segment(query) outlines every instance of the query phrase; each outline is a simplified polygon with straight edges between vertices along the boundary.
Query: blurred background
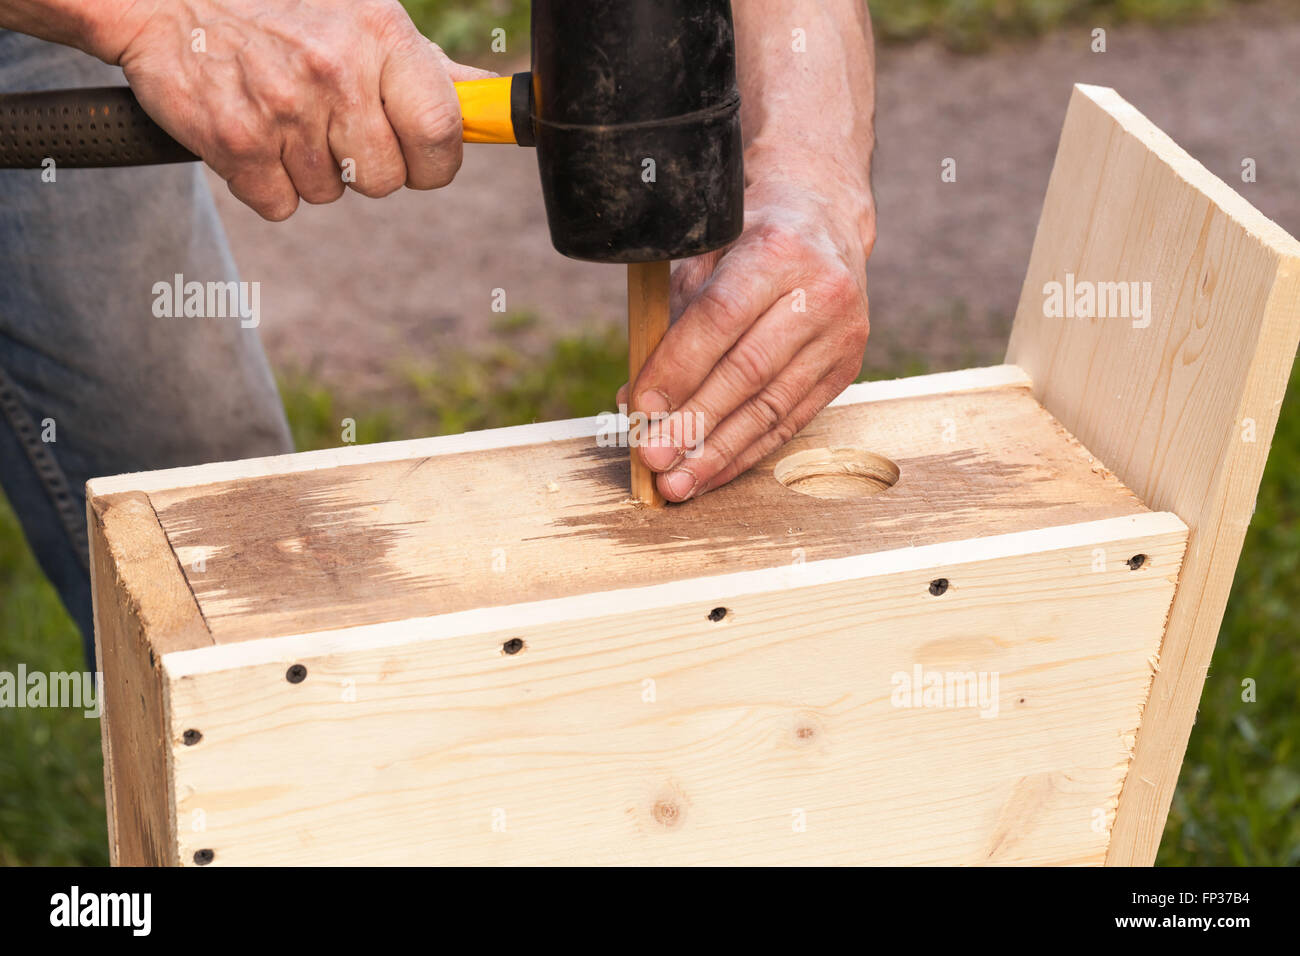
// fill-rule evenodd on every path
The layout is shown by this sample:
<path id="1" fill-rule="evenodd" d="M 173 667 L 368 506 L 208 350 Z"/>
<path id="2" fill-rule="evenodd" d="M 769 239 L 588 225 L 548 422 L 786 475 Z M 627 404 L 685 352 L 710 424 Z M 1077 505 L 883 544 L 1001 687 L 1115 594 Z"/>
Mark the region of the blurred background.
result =
<path id="1" fill-rule="evenodd" d="M 869 269 L 872 329 L 863 378 L 883 378 L 997 363 L 1002 359 L 1072 83 L 1111 85 L 1211 170 L 1294 235 L 1300 235 L 1300 88 L 1300 2 L 1293 0 L 873 0 L 878 48 L 877 148 L 874 165 L 880 236 Z M 300 450 L 338 445 L 342 418 L 356 419 L 358 441 L 389 440 L 590 414 L 610 409 L 626 371 L 624 269 L 564 260 L 550 247 L 531 150 L 469 146 L 457 181 L 439 193 L 401 193 L 377 202 L 349 194 L 330 207 L 303 206 L 287 224 L 266 224 L 211 179 L 243 279 L 262 283 L 262 329 Z M 1157 862 L 1164 864 L 1300 864 L 1300 461 L 1300 397 L 1293 377 Z M 0 864 L 106 864 L 107 852 L 99 726 L 73 710 L 0 708 Z M 0 501 L 0 670 L 82 670 L 80 645 L 72 624 L 33 561 L 11 511 Z M 414 20 L 457 59 L 503 73 L 527 67 L 527 0 L 405 0 Z M 940 162 L 957 160 L 957 182 L 940 182 Z M 1093 29 L 1106 29 L 1106 53 L 1092 52 Z M 1257 182 L 1241 181 L 1244 158 L 1256 160 Z M 493 289 L 506 290 L 507 312 L 492 312 Z M 489 49 L 495 28 L 506 30 L 506 51 Z M 1255 702 L 1241 701 L 1244 679 L 1258 683 Z"/>

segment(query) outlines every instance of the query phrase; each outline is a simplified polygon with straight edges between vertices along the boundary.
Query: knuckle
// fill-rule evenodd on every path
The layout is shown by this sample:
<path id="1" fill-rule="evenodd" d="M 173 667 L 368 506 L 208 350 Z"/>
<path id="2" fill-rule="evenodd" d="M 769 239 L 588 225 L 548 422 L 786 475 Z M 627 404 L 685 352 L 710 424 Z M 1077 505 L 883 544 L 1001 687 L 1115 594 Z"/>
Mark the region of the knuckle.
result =
<path id="1" fill-rule="evenodd" d="M 864 350 L 869 337 L 869 324 L 864 315 L 859 317 L 855 315 L 841 321 L 837 325 L 835 334 L 832 341 L 838 353 L 848 356 L 860 355 Z"/>
<path id="2" fill-rule="evenodd" d="M 670 438 L 683 449 L 694 449 L 700 447 L 719 419 L 704 407 L 694 410 L 684 409 L 672 412 L 669 416 L 667 428 Z"/>
<path id="3" fill-rule="evenodd" d="M 735 396 L 740 399 L 752 396 L 767 383 L 769 377 L 766 373 L 766 364 L 763 354 L 755 347 L 739 343 L 726 353 L 721 363 L 721 372 L 725 381 L 743 394 Z"/>
<path id="4" fill-rule="evenodd" d="M 740 299 L 726 287 L 725 283 L 715 281 L 708 284 L 701 291 L 696 301 L 701 315 L 713 332 L 715 337 L 729 339 L 734 337 L 734 332 L 744 327 L 748 322 L 746 311 Z"/>
<path id="5" fill-rule="evenodd" d="M 264 201 L 254 209 L 266 220 L 274 222 L 280 222 L 288 219 L 296 210 L 298 203 L 298 196 L 294 194 L 286 194 Z"/>
<path id="6" fill-rule="evenodd" d="M 744 389 L 747 396 L 758 392 L 771 378 L 772 364 L 762 346 L 742 340 L 727 353 L 725 360 L 727 368 L 738 385 Z"/>
<path id="7" fill-rule="evenodd" d="M 357 191 L 369 198 L 382 198 L 392 194 L 404 185 L 405 175 L 398 175 L 390 170 L 382 173 L 363 178 L 359 177 L 355 185 Z"/>
<path id="8" fill-rule="evenodd" d="M 262 84 L 257 94 L 267 113 L 280 121 L 286 121 L 300 114 L 303 108 L 303 99 L 300 88 L 284 77 L 278 77 Z"/>
<path id="9" fill-rule="evenodd" d="M 410 156 L 412 146 L 425 160 L 418 171 L 412 168 L 412 185 L 421 188 L 440 188 L 449 184 L 459 171 L 463 157 L 461 147 L 462 125 L 459 109 L 447 103 L 437 103 L 421 109 L 418 115 L 410 118 L 410 138 L 403 137 L 403 145 Z"/>
<path id="10" fill-rule="evenodd" d="M 763 390 L 750 401 L 750 412 L 757 425 L 766 433 L 778 428 L 788 415 L 788 411 L 785 404 L 777 394 L 775 389 L 769 388 Z"/>
<path id="11" fill-rule="evenodd" d="M 714 434 L 709 437 L 706 446 L 709 463 L 704 470 L 709 473 L 713 473 L 735 460 L 737 452 L 732 442 L 724 435 Z"/>
<path id="12" fill-rule="evenodd" d="M 341 49 L 335 46 L 321 42 L 315 42 L 303 47 L 299 56 L 301 66 L 306 75 L 319 83 L 333 87 L 342 86 L 346 73 L 346 62 Z"/>
<path id="13" fill-rule="evenodd" d="M 860 351 L 856 356 L 834 367 L 826 377 L 827 382 L 835 395 L 840 394 L 857 379 L 863 364 L 863 355 Z"/>
<path id="14" fill-rule="evenodd" d="M 846 335 L 848 339 L 847 348 L 852 354 L 860 355 L 866 347 L 870 333 L 870 323 L 867 315 L 864 311 L 855 315 L 847 325 Z"/>
<path id="15" fill-rule="evenodd" d="M 835 364 L 825 377 L 836 390 L 836 394 L 854 382 L 861 371 L 865 357 L 865 340 L 855 339 L 849 342 L 838 344 Z"/>
<path id="16" fill-rule="evenodd" d="M 767 221 L 758 226 L 755 239 L 776 258 L 789 259 L 797 256 L 805 241 L 801 231 L 788 223 Z"/>
<path id="17" fill-rule="evenodd" d="M 260 156 L 263 149 L 261 139 L 243 123 L 238 121 L 228 121 L 218 124 L 215 136 L 215 144 L 218 151 L 238 163 L 245 163 Z"/>
<path id="18" fill-rule="evenodd" d="M 440 164 L 436 167 L 430 182 L 433 188 L 441 188 L 450 184 L 458 173 L 461 163 L 459 153 L 454 160 Z"/>
<path id="19" fill-rule="evenodd" d="M 817 291 L 821 306 L 826 311 L 837 315 L 861 311 L 865 316 L 865 296 L 860 285 L 853 274 L 846 268 L 839 267 L 828 271 L 821 276 L 818 285 Z"/>
<path id="20" fill-rule="evenodd" d="M 345 187 L 340 179 L 334 178 L 329 181 L 323 181 L 318 184 L 314 184 L 306 190 L 302 191 L 301 196 L 308 203 L 318 205 L 331 203 L 339 199 L 345 191 Z"/>
<path id="21" fill-rule="evenodd" d="M 391 194 L 403 186 L 407 177 L 406 167 L 394 144 L 393 151 L 383 150 L 357 160 L 355 169 L 356 179 L 351 184 L 356 191 L 370 198 L 381 198 Z"/>
<path id="22" fill-rule="evenodd" d="M 459 108 L 450 101 L 444 100 L 432 103 L 420 109 L 412 118 L 412 127 L 415 131 L 421 146 L 435 150 L 439 150 L 460 144 L 462 134 L 462 120 Z"/>
<path id="23" fill-rule="evenodd" d="M 775 425 L 771 430 L 771 434 L 773 437 L 773 446 L 777 448 L 781 447 L 789 443 L 795 436 L 799 429 L 797 423 L 788 417 Z"/>

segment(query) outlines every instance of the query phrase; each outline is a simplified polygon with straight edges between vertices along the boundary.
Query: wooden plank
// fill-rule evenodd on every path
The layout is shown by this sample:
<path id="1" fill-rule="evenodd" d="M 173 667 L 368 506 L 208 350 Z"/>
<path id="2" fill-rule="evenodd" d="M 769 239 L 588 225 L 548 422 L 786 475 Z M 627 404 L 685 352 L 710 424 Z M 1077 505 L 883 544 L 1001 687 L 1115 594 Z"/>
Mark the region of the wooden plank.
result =
<path id="1" fill-rule="evenodd" d="M 181 817 L 202 814 L 205 832 L 179 834 L 181 862 L 210 849 L 214 864 L 539 863 L 1099 863 L 1147 690 L 1187 531 L 1173 515 L 1145 513 L 1083 524 L 610 593 L 531 605 L 171 653 L 164 658 L 174 723 L 202 731 L 199 745 L 174 748 L 174 788 Z M 986 680 L 982 706 L 901 707 L 901 682 L 920 666 L 924 677 L 956 673 Z M 285 669 L 304 664 L 306 680 L 290 684 Z M 942 576 L 950 586 L 936 597 L 929 584 Z M 1147 556 L 1136 572 L 1125 563 L 1137 552 Z"/>
<path id="2" fill-rule="evenodd" d="M 168 726 L 165 683 L 157 660 L 166 652 L 211 647 L 213 642 L 145 494 L 136 492 L 93 498 L 88 502 L 96 650 L 103 681 L 104 707 L 101 720 L 111 860 L 115 865 L 162 865 L 175 862 L 176 828 L 168 762 L 172 741 Z"/>
<path id="3" fill-rule="evenodd" d="M 1076 86 L 1068 112 L 1006 358 L 1027 370 L 1042 403 L 1152 508 L 1176 512 L 1192 529 L 1188 553 L 1161 654 L 1161 667 L 1141 726 L 1131 775 L 1122 797 L 1108 863 L 1149 864 L 1155 857 L 1300 335 L 1300 244 L 1194 160 L 1110 89 Z M 1150 282 L 1149 318 L 1054 318 L 1044 314 L 1047 283 L 1066 283 L 1069 275 L 1075 282 Z"/>
<path id="4" fill-rule="evenodd" d="M 600 447 L 589 438 L 154 491 L 150 496 L 217 643 L 366 624 L 853 555 L 1128 515 L 1144 510 L 1141 503 L 1048 416 L 1023 387 L 838 406 L 823 413 L 791 444 L 730 485 L 690 503 L 650 515 L 627 498 L 625 449 Z M 871 497 L 831 501 L 796 493 L 774 478 L 774 468 L 791 454 L 842 446 L 859 447 L 889 458 L 902 472 L 895 486 Z"/>
<path id="5" fill-rule="evenodd" d="M 593 417 L 506 427 L 444 436 L 319 450 L 315 451 L 96 478 L 87 483 L 91 494 L 104 495 L 130 491 L 153 492 L 240 479 L 296 473 L 346 466 L 417 459 L 582 438 L 592 439 L 603 432 L 626 431 L 626 420 L 618 416 Z M 1030 381 L 1024 371 L 1009 364 L 852 385 L 830 404 L 834 407 L 928 395 L 948 394 L 1008 386 L 1030 386 Z"/>

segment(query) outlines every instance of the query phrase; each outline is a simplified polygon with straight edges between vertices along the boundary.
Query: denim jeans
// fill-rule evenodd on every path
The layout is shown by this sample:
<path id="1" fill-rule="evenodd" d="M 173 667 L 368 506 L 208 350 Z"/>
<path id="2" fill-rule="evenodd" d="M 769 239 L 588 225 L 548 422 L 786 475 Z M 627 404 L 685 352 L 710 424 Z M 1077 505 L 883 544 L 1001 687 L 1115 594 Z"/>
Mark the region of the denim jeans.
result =
<path id="1" fill-rule="evenodd" d="M 53 183 L 44 181 L 40 170 L 0 170 L 0 483 L 37 558 L 82 633 L 87 659 L 94 668 L 84 483 L 92 477 L 292 451 L 288 427 L 256 329 L 237 318 L 157 317 L 154 283 L 172 283 L 175 275 L 205 283 L 237 280 L 236 269 L 200 166 L 186 164 L 146 168 L 91 170 L 56 169 Z M 78 51 L 0 30 L 0 92 L 124 84 L 122 72 Z"/>

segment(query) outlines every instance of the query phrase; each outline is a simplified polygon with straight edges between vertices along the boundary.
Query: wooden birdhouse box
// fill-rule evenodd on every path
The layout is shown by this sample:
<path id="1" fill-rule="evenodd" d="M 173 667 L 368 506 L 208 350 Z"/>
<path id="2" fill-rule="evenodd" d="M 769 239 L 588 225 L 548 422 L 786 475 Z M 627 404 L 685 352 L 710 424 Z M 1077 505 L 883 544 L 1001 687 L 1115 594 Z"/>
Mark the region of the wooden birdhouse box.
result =
<path id="1" fill-rule="evenodd" d="M 1074 89 L 1004 365 L 852 387 L 794 440 L 732 484 L 678 507 L 644 510 L 627 498 L 628 454 L 588 419 L 100 479 L 88 485 L 97 640 L 105 682 L 104 740 L 113 860 L 121 864 L 447 863 L 452 864 L 1151 863 L 1157 848 L 1300 334 L 1300 247 L 1109 89 Z"/>

